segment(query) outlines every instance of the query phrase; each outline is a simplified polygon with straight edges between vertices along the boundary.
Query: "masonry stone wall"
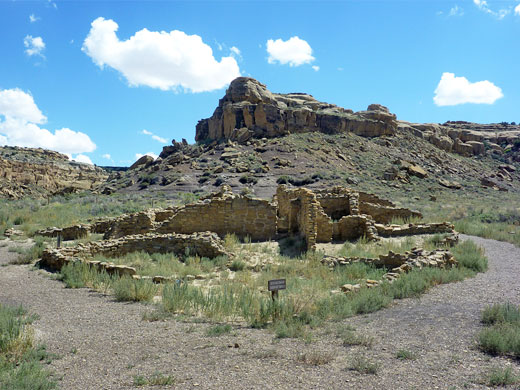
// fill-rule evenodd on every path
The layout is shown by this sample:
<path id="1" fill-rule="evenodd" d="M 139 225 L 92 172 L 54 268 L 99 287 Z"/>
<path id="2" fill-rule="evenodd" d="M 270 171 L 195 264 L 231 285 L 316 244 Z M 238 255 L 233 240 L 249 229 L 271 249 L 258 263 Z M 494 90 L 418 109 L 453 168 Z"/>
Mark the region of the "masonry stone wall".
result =
<path id="1" fill-rule="evenodd" d="M 214 231 L 222 237 L 229 233 L 235 234 L 241 238 L 249 237 L 254 241 L 275 239 L 277 232 L 277 225 L 276 206 L 268 201 L 260 199 L 254 199 L 234 194 L 229 191 L 219 197 L 204 200 L 183 206 L 175 210 L 174 214 L 157 227 L 156 231 L 160 233 L 168 233 L 173 232 L 186 234 L 201 231 Z"/>
<path id="2" fill-rule="evenodd" d="M 373 220 L 368 215 L 354 215 L 350 216 L 346 216 L 334 223 L 334 228 L 333 241 L 343 241 L 350 240 L 362 237 L 366 237 L 369 240 L 374 240 L 377 236 L 377 231 Z"/>
<path id="3" fill-rule="evenodd" d="M 359 206 L 361 214 L 366 214 L 371 216 L 377 223 L 381 223 L 386 224 L 391 223 L 394 218 L 400 218 L 404 220 L 409 219 L 413 217 L 422 217 L 421 213 L 408 209 L 404 208 L 400 208 L 392 206 L 387 206 L 381 205 L 365 202 L 360 202 L 360 206 Z"/>
<path id="4" fill-rule="evenodd" d="M 158 253 L 173 253 L 181 257 L 187 255 L 197 255 L 203 257 L 213 258 L 219 256 L 229 255 L 224 248 L 222 241 L 216 233 L 206 232 L 187 234 L 160 234 L 152 233 L 141 235 L 132 235 L 122 238 L 100 241 L 95 241 L 71 247 L 64 247 L 57 249 L 46 249 L 43 253 L 40 265 L 44 268 L 52 270 L 60 270 L 62 266 L 72 261 L 82 260 L 87 260 L 97 255 L 101 255 L 105 257 L 112 258 L 123 256 L 129 253 L 137 252 Z"/>

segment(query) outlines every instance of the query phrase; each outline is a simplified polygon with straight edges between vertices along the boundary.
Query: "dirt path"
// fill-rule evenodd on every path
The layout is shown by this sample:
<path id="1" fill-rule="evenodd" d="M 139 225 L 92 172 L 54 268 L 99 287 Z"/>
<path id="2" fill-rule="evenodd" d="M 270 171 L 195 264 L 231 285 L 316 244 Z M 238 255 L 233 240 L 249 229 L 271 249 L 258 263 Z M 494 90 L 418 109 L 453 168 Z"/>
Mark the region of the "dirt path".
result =
<path id="1" fill-rule="evenodd" d="M 0 266 L 0 303 L 21 304 L 41 316 L 35 325 L 38 338 L 47 345 L 49 351 L 61 355 L 50 365 L 62 378 L 60 385 L 62 389 L 132 389 L 135 375 L 148 377 L 156 372 L 176 377 L 176 384 L 165 388 L 192 389 L 345 389 L 435 389 L 486 388 L 475 382 L 491 367 L 511 364 L 520 370 L 520 363 L 501 358 L 490 358 L 475 349 L 475 336 L 480 328 L 480 313 L 485 305 L 508 300 L 520 305 L 520 249 L 510 244 L 471 237 L 485 248 L 490 262 L 490 270 L 464 282 L 436 287 L 421 298 L 398 301 L 390 308 L 368 315 L 355 317 L 338 324 L 331 324 L 329 330 L 350 324 L 360 333 L 365 333 L 375 338 L 372 347 L 343 347 L 339 339 L 325 329 L 316 334 L 312 342 L 307 344 L 300 340 L 273 340 L 273 334 L 260 330 L 237 328 L 231 334 L 219 337 L 207 337 L 204 332 L 210 325 L 177 322 L 173 320 L 154 322 L 142 321 L 142 314 L 153 309 L 150 305 L 117 303 L 112 298 L 84 289 L 65 289 L 62 283 L 26 266 Z M 362 374 L 345 369 L 356 356 L 363 356 L 378 364 L 377 375 Z M 312 352 L 334 356 L 332 362 L 319 366 L 313 366 L 300 362 L 298 355 Z M 399 349 L 416 353 L 416 360 L 400 360 L 395 357 Z M 0 249 L 0 259 L 6 255 L 7 247 Z"/>

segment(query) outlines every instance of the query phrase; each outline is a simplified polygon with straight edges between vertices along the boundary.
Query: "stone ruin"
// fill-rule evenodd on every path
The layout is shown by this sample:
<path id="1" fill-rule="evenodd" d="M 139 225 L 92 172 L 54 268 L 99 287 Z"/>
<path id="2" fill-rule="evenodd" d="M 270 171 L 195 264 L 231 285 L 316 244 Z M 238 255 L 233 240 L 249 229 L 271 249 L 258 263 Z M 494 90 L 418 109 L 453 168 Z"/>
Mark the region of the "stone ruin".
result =
<path id="1" fill-rule="evenodd" d="M 131 267 L 105 262 L 94 261 L 90 259 L 98 254 L 112 259 L 133 252 L 160 253 L 174 253 L 181 256 L 190 255 L 211 258 L 231 255 L 224 249 L 222 241 L 216 233 L 208 232 L 189 234 L 161 234 L 153 233 L 130 235 L 121 238 L 90 242 L 70 247 L 65 247 L 45 250 L 39 263 L 40 267 L 53 271 L 58 271 L 66 264 L 77 261 L 83 261 L 110 274 L 127 275 L 131 276 L 136 275 L 136 270 Z"/>
<path id="2" fill-rule="evenodd" d="M 344 241 L 364 237 L 370 240 L 377 240 L 381 237 L 387 237 L 418 234 L 453 233 L 453 226 L 448 223 L 388 225 L 394 218 L 408 219 L 421 216 L 420 212 L 397 207 L 391 202 L 368 193 L 359 192 L 343 187 L 334 187 L 330 189 L 313 191 L 305 188 L 293 189 L 281 184 L 271 201 L 234 194 L 229 186 L 223 185 L 220 190 L 191 204 L 163 209 L 152 209 L 115 218 L 96 221 L 90 224 L 77 225 L 61 229 L 51 228 L 35 232 L 40 235 L 54 237 L 60 234 L 65 241 L 86 237 L 90 233 L 104 233 L 104 241 L 82 244 L 72 247 L 45 250 L 40 266 L 56 270 L 66 263 L 79 258 L 87 258 L 99 254 L 109 257 L 113 257 L 136 251 L 155 252 L 172 252 L 182 257 L 187 253 L 210 258 L 229 254 L 225 251 L 222 240 L 228 234 L 234 234 L 243 239 L 247 237 L 254 241 L 267 241 L 288 236 L 300 236 L 305 242 L 307 250 L 315 250 L 317 243 Z M 128 269 L 119 271 L 110 264 L 103 266 L 108 270 L 120 273 L 129 273 Z"/>

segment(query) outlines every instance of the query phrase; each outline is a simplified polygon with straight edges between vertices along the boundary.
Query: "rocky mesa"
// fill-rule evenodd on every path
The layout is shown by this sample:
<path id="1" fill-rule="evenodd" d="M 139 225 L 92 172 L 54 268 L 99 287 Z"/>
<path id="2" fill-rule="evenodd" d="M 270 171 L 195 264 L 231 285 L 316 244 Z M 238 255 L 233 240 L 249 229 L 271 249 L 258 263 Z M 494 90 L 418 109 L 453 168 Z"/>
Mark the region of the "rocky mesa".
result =
<path id="1" fill-rule="evenodd" d="M 302 93 L 279 94 L 270 92 L 265 85 L 254 79 L 246 77 L 239 77 L 232 81 L 224 96 L 219 102 L 218 106 L 210 118 L 199 121 L 196 127 L 196 141 L 211 141 L 225 138 L 243 143 L 252 138 L 271 138 L 296 133 L 312 132 L 316 131 L 328 134 L 335 134 L 349 132 L 362 136 L 370 137 L 395 134 L 398 126 L 395 115 L 390 113 L 386 107 L 376 104 L 370 105 L 366 111 L 355 112 L 332 104 L 320 102 L 310 95 Z"/>

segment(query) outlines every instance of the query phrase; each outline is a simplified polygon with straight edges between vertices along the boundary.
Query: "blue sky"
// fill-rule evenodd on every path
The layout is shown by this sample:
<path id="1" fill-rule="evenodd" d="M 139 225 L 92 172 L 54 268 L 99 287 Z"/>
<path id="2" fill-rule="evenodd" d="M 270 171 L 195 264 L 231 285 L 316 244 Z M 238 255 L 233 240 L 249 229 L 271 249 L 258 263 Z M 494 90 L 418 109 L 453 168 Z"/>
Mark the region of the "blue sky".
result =
<path id="1" fill-rule="evenodd" d="M 408 1 L 189 1 L 0 1 L 0 144 L 47 147 L 99 165 L 130 165 L 139 153 L 158 153 L 173 139 L 193 141 L 197 121 L 211 115 L 230 80 L 237 75 L 251 76 L 263 82 L 273 92 L 306 92 L 321 100 L 360 111 L 372 103 L 385 104 L 400 119 L 415 122 L 442 122 L 453 119 L 480 122 L 520 121 L 520 0 Z"/>

